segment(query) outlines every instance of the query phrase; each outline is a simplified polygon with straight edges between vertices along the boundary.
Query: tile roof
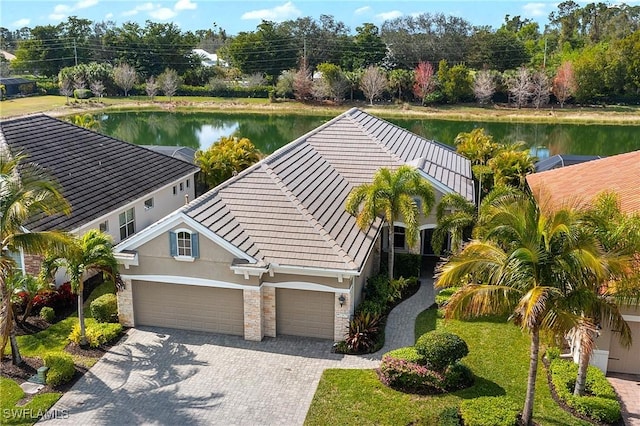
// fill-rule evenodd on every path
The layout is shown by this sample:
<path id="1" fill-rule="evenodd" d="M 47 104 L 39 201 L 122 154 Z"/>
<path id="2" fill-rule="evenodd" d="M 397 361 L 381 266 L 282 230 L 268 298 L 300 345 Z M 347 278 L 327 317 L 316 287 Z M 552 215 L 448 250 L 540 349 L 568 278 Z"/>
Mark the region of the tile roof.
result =
<path id="1" fill-rule="evenodd" d="M 567 154 L 557 154 L 539 161 L 535 165 L 535 173 L 540 172 L 582 163 L 602 158 L 601 156 L 573 155 Z"/>
<path id="2" fill-rule="evenodd" d="M 344 207 L 347 196 L 353 187 L 371 181 L 373 174 L 381 167 L 396 168 L 405 163 L 412 163 L 447 191 L 456 191 L 473 201 L 473 184 L 469 161 L 457 154 L 448 147 L 422 138 L 392 124 L 353 108 L 277 151 L 260 162 L 185 206 L 180 210 L 256 260 L 285 266 L 306 267 L 357 271 L 363 266 L 374 243 L 382 222 L 378 219 L 365 233 L 358 228 L 354 218 L 346 212 Z"/>
<path id="3" fill-rule="evenodd" d="M 555 208 L 565 205 L 574 205 L 578 203 L 591 202 L 595 196 L 604 191 L 614 191 L 620 196 L 621 210 L 628 213 L 640 211 L 640 150 L 628 153 L 617 155 L 561 168 L 528 175 L 527 182 L 538 200 L 546 203 L 550 203 L 550 207 Z"/>
<path id="4" fill-rule="evenodd" d="M 40 219 L 26 225 L 31 230 L 43 230 L 56 229 L 70 231 L 170 183 L 198 170 L 194 165 L 138 146 L 103 135 L 45 115 L 44 114 L 0 121 L 0 144 L 7 145 L 12 153 L 22 152 L 28 155 L 29 160 L 37 163 L 46 169 L 61 186 L 65 197 L 72 206 L 72 213 L 68 216 L 59 215 Z"/>

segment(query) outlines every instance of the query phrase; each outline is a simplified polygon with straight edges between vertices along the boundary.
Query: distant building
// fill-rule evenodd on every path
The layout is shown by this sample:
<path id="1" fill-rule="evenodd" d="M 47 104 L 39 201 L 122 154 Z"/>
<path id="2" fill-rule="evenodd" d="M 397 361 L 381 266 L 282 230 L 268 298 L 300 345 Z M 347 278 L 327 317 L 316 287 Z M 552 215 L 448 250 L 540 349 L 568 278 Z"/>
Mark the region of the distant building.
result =
<path id="1" fill-rule="evenodd" d="M 536 163 L 535 168 L 536 173 L 564 167 L 582 163 L 595 160 L 602 158 L 601 156 L 572 155 L 566 154 L 559 154 L 544 159 Z"/>
<path id="2" fill-rule="evenodd" d="M 5 96 L 9 97 L 21 95 L 25 95 L 35 93 L 36 89 L 36 82 L 34 81 L 22 78 L 0 78 L 0 84 L 5 85 Z"/>
<path id="3" fill-rule="evenodd" d="M 206 67 L 214 66 L 229 67 L 228 62 L 218 57 L 218 55 L 214 53 L 210 53 L 202 49 L 193 49 L 192 52 L 201 58 L 201 64 Z"/>

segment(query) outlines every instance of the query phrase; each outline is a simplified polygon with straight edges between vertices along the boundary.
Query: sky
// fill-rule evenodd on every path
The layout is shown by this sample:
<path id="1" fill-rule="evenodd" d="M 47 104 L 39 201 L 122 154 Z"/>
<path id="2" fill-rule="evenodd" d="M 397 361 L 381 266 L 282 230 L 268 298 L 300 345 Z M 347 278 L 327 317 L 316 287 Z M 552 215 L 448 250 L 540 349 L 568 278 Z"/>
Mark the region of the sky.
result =
<path id="1" fill-rule="evenodd" d="M 253 31 L 262 19 L 278 22 L 299 17 L 310 16 L 317 19 L 321 14 L 333 15 L 336 19 L 343 22 L 353 31 L 363 22 L 371 22 L 380 26 L 385 20 L 427 12 L 458 16 L 466 19 L 474 25 L 489 25 L 495 28 L 499 27 L 507 14 L 532 19 L 540 23 L 543 30 L 549 14 L 559 2 L 543 0 L 478 0 L 474 1 L 452 0 L 447 1 L 419 0 L 390 1 L 330 0 L 321 1 L 315 0 L 248 1 L 242 0 L 160 0 L 150 1 L 96 0 L 0 0 L 0 26 L 13 30 L 26 26 L 57 24 L 74 15 L 94 21 L 111 20 L 119 24 L 129 21 L 143 23 L 147 20 L 158 22 L 174 22 L 184 31 L 212 28 L 214 23 L 231 35 L 244 31 Z M 636 3 L 640 0 L 630 0 L 628 4 Z"/>

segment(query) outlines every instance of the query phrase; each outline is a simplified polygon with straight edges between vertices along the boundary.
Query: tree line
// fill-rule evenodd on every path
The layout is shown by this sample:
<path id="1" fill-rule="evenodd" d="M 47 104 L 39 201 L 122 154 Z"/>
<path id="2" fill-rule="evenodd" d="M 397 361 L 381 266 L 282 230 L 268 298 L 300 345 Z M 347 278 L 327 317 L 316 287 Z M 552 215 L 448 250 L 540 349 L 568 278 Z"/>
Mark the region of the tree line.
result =
<path id="1" fill-rule="evenodd" d="M 384 96 L 401 100 L 411 100 L 417 76 L 411 78 L 402 72 L 415 72 L 421 64 L 430 64 L 435 76 L 429 102 L 456 102 L 473 100 L 474 94 L 467 86 L 480 82 L 496 81 L 496 93 L 482 99 L 498 101 L 513 100 L 519 106 L 525 105 L 506 84 L 515 74 L 527 72 L 528 79 L 520 78 L 528 102 L 539 104 L 549 95 L 563 104 L 551 90 L 535 94 L 536 86 L 550 87 L 560 68 L 571 69 L 575 83 L 574 100 L 580 103 L 607 102 L 638 102 L 640 90 L 640 78 L 636 71 L 640 65 L 640 5 L 593 3 L 582 6 L 570 0 L 560 3 L 550 16 L 544 28 L 529 19 L 507 15 L 499 28 L 472 25 L 463 18 L 434 13 L 402 17 L 386 21 L 379 27 L 371 23 L 364 23 L 352 31 L 342 22 L 329 15 L 322 15 L 317 19 L 305 17 L 278 23 L 263 20 L 254 31 L 245 31 L 231 37 L 220 27 L 192 32 L 182 31 L 174 23 L 133 23 L 95 22 L 73 16 L 58 25 L 27 27 L 14 31 L 0 28 L 0 48 L 14 52 L 17 58 L 11 65 L 12 72 L 29 72 L 54 77 L 65 67 L 94 62 L 115 66 L 126 63 L 135 70 L 138 83 L 157 77 L 167 69 L 175 70 L 184 86 L 210 87 L 239 82 L 246 86 L 253 81 L 273 86 L 302 70 L 310 76 L 330 74 L 343 80 L 344 94 L 325 93 L 325 98 L 365 97 L 360 82 L 363 73 L 371 65 L 385 71 L 389 83 Z M 206 48 L 219 54 L 231 67 L 204 67 L 192 50 L 197 47 Z M 283 96 L 294 94 L 283 84 Z M 3 75 L 7 72 L 7 64 L 3 63 Z M 447 68 L 441 73 L 443 60 Z"/>

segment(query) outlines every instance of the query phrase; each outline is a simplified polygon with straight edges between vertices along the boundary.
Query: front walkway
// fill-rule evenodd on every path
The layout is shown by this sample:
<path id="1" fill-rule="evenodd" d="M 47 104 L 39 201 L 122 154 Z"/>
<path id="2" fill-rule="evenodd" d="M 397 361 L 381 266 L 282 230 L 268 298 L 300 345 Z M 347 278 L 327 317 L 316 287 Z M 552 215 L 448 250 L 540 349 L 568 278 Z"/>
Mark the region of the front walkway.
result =
<path id="1" fill-rule="evenodd" d="M 626 426 L 640 426 L 640 375 L 625 374 L 619 373 L 608 373 L 608 379 L 616 391 L 619 396 L 621 401 L 623 418 Z"/>

